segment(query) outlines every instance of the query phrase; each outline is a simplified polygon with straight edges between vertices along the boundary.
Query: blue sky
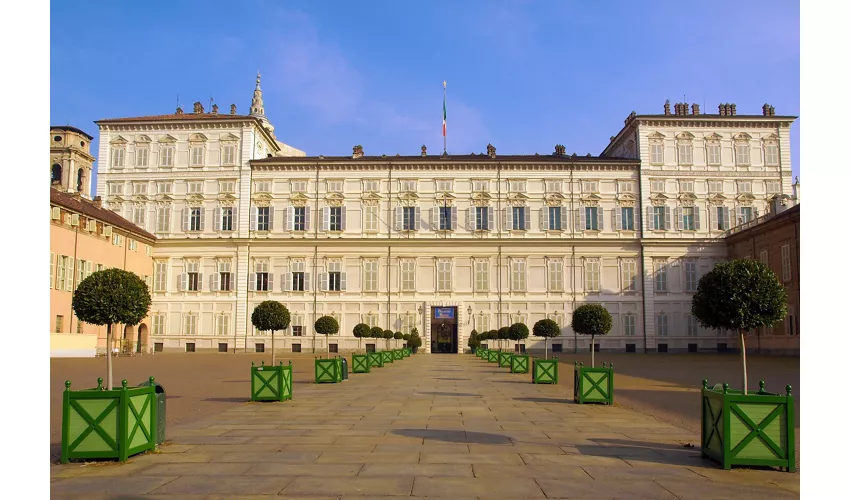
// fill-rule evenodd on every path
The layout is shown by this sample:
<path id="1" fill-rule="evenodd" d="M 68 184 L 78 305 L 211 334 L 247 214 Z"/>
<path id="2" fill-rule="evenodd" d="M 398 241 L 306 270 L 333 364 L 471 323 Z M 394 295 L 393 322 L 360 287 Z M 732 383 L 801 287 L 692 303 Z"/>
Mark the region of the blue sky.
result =
<path id="1" fill-rule="evenodd" d="M 241 114 L 248 112 L 257 69 L 261 70 L 266 112 L 280 140 L 312 154 L 347 155 L 355 144 L 363 144 L 366 154 L 417 154 L 424 143 L 432 154 L 442 152 L 442 81 L 448 81 L 448 153 L 481 153 L 491 142 L 500 154 L 549 154 L 558 142 L 579 155 L 600 153 L 631 111 L 641 114 L 662 112 L 665 99 L 700 104 L 703 112 L 716 113 L 719 102 L 737 103 L 738 114 L 760 114 L 763 103 L 773 104 L 778 114 L 799 116 L 800 96 L 799 3 L 757 0 L 702 3 L 662 1 L 633 2 L 525 1 L 291 1 L 119 2 L 98 0 L 82 3 L 51 1 L 50 124 L 72 124 L 97 137 L 94 119 L 173 113 L 179 96 L 184 111 L 200 100 L 208 109 L 211 96 L 225 113 L 234 102 Z M 795 175 L 799 173 L 799 119 L 792 128 L 792 162 Z"/>

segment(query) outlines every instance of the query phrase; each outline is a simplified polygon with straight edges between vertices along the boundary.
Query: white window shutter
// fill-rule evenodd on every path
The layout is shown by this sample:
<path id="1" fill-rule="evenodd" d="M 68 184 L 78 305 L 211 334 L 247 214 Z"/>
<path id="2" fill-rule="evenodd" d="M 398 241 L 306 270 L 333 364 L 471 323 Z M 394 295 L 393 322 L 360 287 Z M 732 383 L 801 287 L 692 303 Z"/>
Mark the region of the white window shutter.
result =
<path id="1" fill-rule="evenodd" d="M 395 210 L 395 229 L 398 231 L 402 230 L 403 226 L 403 211 L 402 207 L 396 207 Z"/>
<path id="2" fill-rule="evenodd" d="M 285 292 L 291 291 L 292 289 L 293 273 L 287 272 L 282 275 L 282 290 Z"/>
<path id="3" fill-rule="evenodd" d="M 648 206 L 646 207 L 647 217 L 647 225 L 648 229 L 652 230 L 656 230 L 657 228 L 655 224 L 655 222 L 653 214 L 653 208 L 652 206 Z"/>
<path id="4" fill-rule="evenodd" d="M 235 291 L 236 287 L 237 287 L 236 283 L 236 274 L 235 272 L 231 272 L 230 274 L 229 272 L 230 278 L 230 291 Z"/>
<path id="5" fill-rule="evenodd" d="M 309 232 L 311 225 L 311 211 L 310 207 L 305 207 L 305 230 Z"/>
<path id="6" fill-rule="evenodd" d="M 508 207 L 503 210 L 503 230 L 507 231 L 512 229 L 513 225 L 512 224 L 512 207 Z"/>
<path id="7" fill-rule="evenodd" d="M 614 209 L 615 221 L 615 226 L 616 230 L 622 230 L 622 209 L 623 208 L 619 207 Z"/>
<path id="8" fill-rule="evenodd" d="M 295 209 L 291 206 L 284 208 L 284 216 L 286 220 L 286 231 L 294 231 L 294 215 Z"/>
<path id="9" fill-rule="evenodd" d="M 730 228 L 730 223 L 729 219 L 730 213 L 729 207 L 723 207 L 724 226 L 723 226 L 726 231 Z"/>
<path id="10" fill-rule="evenodd" d="M 202 207 L 199 212 L 200 218 L 200 231 L 204 231 L 205 223 L 205 214 L 206 212 Z"/>
<path id="11" fill-rule="evenodd" d="M 457 228 L 457 207 L 452 207 L 450 208 L 451 212 L 451 218 L 450 225 L 449 229 L 454 230 L 458 229 Z"/>
<path id="12" fill-rule="evenodd" d="M 602 207 L 598 207 L 597 212 L 598 231 L 602 231 L 604 228 L 604 210 Z"/>
<path id="13" fill-rule="evenodd" d="M 267 289 L 268 291 L 272 291 L 274 290 L 273 281 L 274 273 L 270 272 L 268 274 L 267 272 L 268 278 Z"/>
<path id="14" fill-rule="evenodd" d="M 439 222 L 439 211 L 440 211 L 439 207 L 436 206 L 431 209 L 431 226 L 433 230 L 438 230 L 440 229 Z"/>
<path id="15" fill-rule="evenodd" d="M 178 277 L 178 290 L 181 291 L 185 291 L 187 287 L 187 277 L 186 273 L 181 273 Z"/>
<path id="16" fill-rule="evenodd" d="M 548 230 L 548 223 L 549 207 L 545 205 L 539 210 L 539 226 L 541 231 L 544 231 Z"/>
<path id="17" fill-rule="evenodd" d="M 203 289 L 203 275 L 204 274 L 200 273 L 198 275 L 198 291 L 202 291 Z"/>
<path id="18" fill-rule="evenodd" d="M 568 218 L 569 220 L 568 210 L 564 207 L 559 207 L 559 211 L 561 219 L 561 230 L 566 231 L 569 229 L 569 223 Z"/>
<path id="19" fill-rule="evenodd" d="M 211 274 L 210 279 L 210 290 L 213 291 L 219 291 L 219 284 L 220 274 L 216 272 Z"/>
<path id="20" fill-rule="evenodd" d="M 311 289 L 311 278 L 310 280 L 311 274 L 306 272 L 304 274 L 304 290 L 306 291 L 310 291 Z"/>
<path id="21" fill-rule="evenodd" d="M 670 230 L 671 228 L 671 217 L 670 208 L 667 206 L 664 207 L 665 225 L 665 230 Z"/>
<path id="22" fill-rule="evenodd" d="M 468 209 L 467 216 L 467 230 L 472 231 L 476 229 L 475 222 L 475 213 L 476 207 L 472 206 Z"/>
<path id="23" fill-rule="evenodd" d="M 414 231 L 415 229 L 417 231 L 421 229 L 421 208 L 417 206 L 414 210 Z"/>
<path id="24" fill-rule="evenodd" d="M 249 278 L 248 287 L 249 291 L 256 291 L 256 273 L 249 273 Z"/>
<path id="25" fill-rule="evenodd" d="M 214 210 L 214 230 L 216 231 L 220 231 L 221 229 L 221 215 L 222 211 L 220 207 L 215 207 Z"/>
<path id="26" fill-rule="evenodd" d="M 274 231 L 275 208 L 272 204 L 269 207 L 269 225 L 268 223 L 269 229 L 268 227 L 269 231 L 270 232 Z"/>
<path id="27" fill-rule="evenodd" d="M 525 220 L 525 224 L 524 229 L 527 231 L 529 231 L 531 227 L 530 220 L 531 222 L 531 208 L 527 206 L 524 209 Z"/>
<path id="28" fill-rule="evenodd" d="M 250 207 L 251 212 L 250 213 L 250 230 L 255 231 L 257 230 L 258 211 L 258 207 L 254 206 Z"/>
<path id="29" fill-rule="evenodd" d="M 320 273 L 321 285 L 321 291 L 327 291 L 329 287 L 329 273 L 323 272 L 324 273 Z"/>
<path id="30" fill-rule="evenodd" d="M 579 210 L 579 225 L 578 230 L 583 231 L 586 229 L 587 225 L 587 212 L 586 207 L 581 207 L 577 210 Z"/>
<path id="31" fill-rule="evenodd" d="M 347 211 L 346 207 L 342 207 L 341 210 L 341 230 L 344 231 L 346 230 L 347 216 Z"/>
<path id="32" fill-rule="evenodd" d="M 347 287 L 347 273 L 345 272 L 341 272 L 340 275 L 340 290 L 342 291 L 346 291 Z"/>
<path id="33" fill-rule="evenodd" d="M 185 232 L 189 230 L 189 212 L 190 212 L 188 208 L 183 208 L 182 211 L 182 230 Z"/>
<path id="34" fill-rule="evenodd" d="M 329 207 L 324 207 L 320 209 L 322 218 L 322 230 L 328 232 L 330 227 L 330 212 Z"/>
<path id="35" fill-rule="evenodd" d="M 641 227 L 640 212 L 638 208 L 634 206 L 633 212 L 633 216 L 634 220 L 633 225 L 635 231 L 639 231 Z"/>
<path id="36" fill-rule="evenodd" d="M 677 229 L 679 230 L 683 230 L 684 228 L 684 212 L 683 208 L 680 207 L 675 209 L 677 218 Z"/>
<path id="37" fill-rule="evenodd" d="M 487 207 L 488 219 L 488 230 L 492 230 L 491 231 L 495 229 L 494 219 L 495 209 L 492 207 Z"/>
<path id="38" fill-rule="evenodd" d="M 695 206 L 694 209 L 694 229 L 698 231 L 701 230 L 700 223 L 700 208 Z"/>

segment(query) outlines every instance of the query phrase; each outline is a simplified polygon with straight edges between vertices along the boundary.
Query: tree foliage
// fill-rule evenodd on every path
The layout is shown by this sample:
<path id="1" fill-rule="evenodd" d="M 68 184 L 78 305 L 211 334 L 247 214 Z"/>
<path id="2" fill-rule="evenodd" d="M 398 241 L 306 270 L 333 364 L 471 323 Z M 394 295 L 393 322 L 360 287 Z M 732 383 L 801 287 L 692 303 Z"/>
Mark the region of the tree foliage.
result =
<path id="1" fill-rule="evenodd" d="M 740 259 L 719 264 L 700 279 L 696 292 L 693 297 L 691 310 L 701 326 L 705 328 L 749 331 L 764 326 L 771 325 L 783 319 L 787 313 L 787 292 L 773 271 L 767 266 L 759 261 L 750 259 Z"/>
<path id="2" fill-rule="evenodd" d="M 479 335 L 474 329 L 470 334 L 469 338 L 468 339 L 468 347 L 472 348 L 476 348 L 480 347 L 481 344 L 481 340 Z"/>
<path id="3" fill-rule="evenodd" d="M 360 339 L 369 337 L 370 332 L 370 328 L 367 324 L 361 323 L 356 325 L 353 329 L 353 333 L 354 337 Z"/>
<path id="4" fill-rule="evenodd" d="M 411 335 L 410 339 L 408 343 L 409 347 L 413 348 L 415 347 L 417 348 L 422 346 L 422 340 L 419 336 L 418 334 L 411 334 Z"/>
<path id="5" fill-rule="evenodd" d="M 286 307 L 281 303 L 273 300 L 268 300 L 262 302 L 256 306 L 251 316 L 252 325 L 259 331 L 270 331 L 285 330 L 290 325 L 290 313 Z"/>
<path id="6" fill-rule="evenodd" d="M 393 338 L 397 340 L 399 340 L 403 339 L 404 335 L 402 332 L 398 331 L 393 334 Z"/>
<path id="7" fill-rule="evenodd" d="M 315 323 L 315 331 L 322 335 L 330 335 L 338 333 L 339 329 L 339 324 L 336 319 L 330 316 L 321 316 Z"/>
<path id="8" fill-rule="evenodd" d="M 383 330 L 382 335 L 383 338 L 386 339 L 392 339 L 394 336 L 394 332 L 393 332 L 390 330 Z"/>
<path id="9" fill-rule="evenodd" d="M 515 323 L 509 327 L 509 335 L 511 340 L 518 341 L 526 339 L 529 335 L 529 330 L 527 326 L 523 323 Z"/>
<path id="10" fill-rule="evenodd" d="M 612 318 L 609 312 L 601 304 L 585 304 L 580 306 L 573 312 L 572 321 L 572 327 L 575 332 L 579 334 L 595 336 L 600 335 L 606 335 L 610 330 L 612 326 Z"/>
<path id="11" fill-rule="evenodd" d="M 554 320 L 548 319 L 544 319 L 537 321 L 533 327 L 532 332 L 534 336 L 546 338 L 552 338 L 560 335 L 560 329 L 558 325 Z"/>
<path id="12" fill-rule="evenodd" d="M 411 334 L 404 334 L 402 337 L 403 340 L 408 341 L 410 340 L 411 336 Z"/>
<path id="13" fill-rule="evenodd" d="M 113 324 L 136 325 L 142 321 L 148 314 L 151 303 L 151 297 L 147 286 L 143 280 L 133 273 L 115 268 L 95 272 L 83 280 L 78 286 L 73 295 L 72 302 L 72 308 L 75 314 L 81 321 L 97 325 L 109 325 Z"/>
<path id="14" fill-rule="evenodd" d="M 383 329 L 377 326 L 370 328 L 370 338 L 374 338 L 379 339 L 383 338 Z"/>
<path id="15" fill-rule="evenodd" d="M 506 340 L 510 338 L 510 327 L 505 326 L 498 329 L 497 334 L 497 338 L 500 340 Z"/>

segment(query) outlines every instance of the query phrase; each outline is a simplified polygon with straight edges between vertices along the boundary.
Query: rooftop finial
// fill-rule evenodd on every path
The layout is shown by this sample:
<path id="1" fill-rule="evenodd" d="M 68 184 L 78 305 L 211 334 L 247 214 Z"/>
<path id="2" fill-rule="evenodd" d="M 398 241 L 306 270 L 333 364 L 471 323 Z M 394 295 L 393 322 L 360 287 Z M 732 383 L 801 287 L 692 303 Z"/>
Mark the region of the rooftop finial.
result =
<path id="1" fill-rule="evenodd" d="M 255 89 L 253 95 L 251 107 L 250 111 L 250 115 L 264 117 L 264 106 L 263 102 L 262 91 L 260 85 L 261 74 L 258 69 Z"/>

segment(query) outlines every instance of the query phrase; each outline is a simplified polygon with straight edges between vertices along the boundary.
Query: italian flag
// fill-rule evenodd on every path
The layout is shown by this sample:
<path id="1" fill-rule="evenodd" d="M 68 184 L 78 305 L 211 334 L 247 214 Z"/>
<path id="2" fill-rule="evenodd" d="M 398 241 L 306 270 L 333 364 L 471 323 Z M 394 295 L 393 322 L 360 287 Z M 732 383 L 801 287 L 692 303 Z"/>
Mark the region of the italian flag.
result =
<path id="1" fill-rule="evenodd" d="M 442 134 L 445 138 L 446 136 L 446 100 L 445 93 L 446 83 L 444 80 L 444 92 L 443 113 Z"/>

